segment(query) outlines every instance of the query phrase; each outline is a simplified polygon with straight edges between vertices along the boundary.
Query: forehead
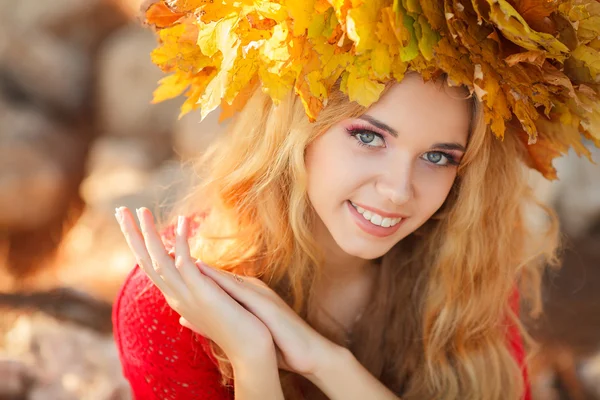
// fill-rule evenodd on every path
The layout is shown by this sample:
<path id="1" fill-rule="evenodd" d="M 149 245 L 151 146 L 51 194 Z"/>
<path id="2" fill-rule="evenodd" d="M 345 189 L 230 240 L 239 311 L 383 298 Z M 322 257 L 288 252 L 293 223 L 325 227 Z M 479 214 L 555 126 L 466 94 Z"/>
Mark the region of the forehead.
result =
<path id="1" fill-rule="evenodd" d="M 380 120 L 396 130 L 401 138 L 407 135 L 413 137 L 417 134 L 438 142 L 456 142 L 466 145 L 471 116 L 469 109 L 469 100 L 465 98 L 465 92 L 459 88 L 448 87 L 446 83 L 430 81 L 425 83 L 419 74 L 408 74 L 403 80 L 390 88 L 366 113 Z"/>

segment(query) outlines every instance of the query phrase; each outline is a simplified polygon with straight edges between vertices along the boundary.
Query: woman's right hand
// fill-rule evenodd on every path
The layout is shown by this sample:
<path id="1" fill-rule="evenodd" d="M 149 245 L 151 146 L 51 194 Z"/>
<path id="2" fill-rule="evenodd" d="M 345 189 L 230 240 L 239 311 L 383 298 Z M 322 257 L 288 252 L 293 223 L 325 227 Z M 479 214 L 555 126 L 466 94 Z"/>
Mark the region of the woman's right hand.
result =
<path id="1" fill-rule="evenodd" d="M 185 326 L 215 342 L 226 354 L 232 365 L 258 365 L 268 357 L 276 357 L 275 346 L 269 330 L 258 318 L 233 299 L 212 279 L 201 272 L 191 256 L 188 241 L 188 219 L 181 216 L 176 230 L 175 259 L 168 253 L 155 227 L 152 214 L 145 207 L 138 210 L 141 232 L 138 228 L 130 211 L 124 207 L 116 209 L 116 217 L 129 246 L 139 265 L 163 294 L 169 306 L 181 316 L 180 323 Z"/>

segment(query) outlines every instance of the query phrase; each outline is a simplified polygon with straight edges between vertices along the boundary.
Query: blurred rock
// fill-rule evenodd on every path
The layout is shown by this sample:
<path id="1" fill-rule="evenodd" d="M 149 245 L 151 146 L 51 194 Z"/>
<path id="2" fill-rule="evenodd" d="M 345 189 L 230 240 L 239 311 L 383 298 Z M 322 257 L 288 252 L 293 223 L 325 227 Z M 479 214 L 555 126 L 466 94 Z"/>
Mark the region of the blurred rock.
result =
<path id="1" fill-rule="evenodd" d="M 77 172 L 72 169 L 83 156 L 83 151 L 75 135 L 69 134 L 68 129 L 53 122 L 42 115 L 30 109 L 11 107 L 0 102 L 0 225 L 5 229 L 26 230 L 41 226 L 63 210 L 68 188 Z"/>
<path id="2" fill-rule="evenodd" d="M 122 9 L 125 14 L 134 19 L 136 18 L 140 18 L 142 11 L 141 9 L 143 4 L 147 2 L 147 0 L 112 0 Z"/>
<path id="3" fill-rule="evenodd" d="M 13 38 L 17 38 L 26 33 L 37 31 L 53 35 L 82 49 L 91 50 L 111 31 L 125 23 L 126 17 L 122 11 L 113 1 L 101 0 L 55 0 L 51 1 L 25 0 L 14 1 L 10 0 L 0 0 L 0 25 L 12 33 Z"/>
<path id="4" fill-rule="evenodd" d="M 23 363 L 33 370 L 38 378 L 32 383 L 27 399 L 52 400 L 72 399 L 77 400 L 103 400 L 130 399 L 128 384 L 122 376 L 118 356 L 114 342 L 110 336 L 99 335 L 89 330 L 65 323 L 60 324 L 50 318 L 37 314 L 30 316 L 22 315 L 4 336 L 5 356 Z M 120 397 L 114 397 L 117 392 Z"/>
<path id="5" fill-rule="evenodd" d="M 21 361 L 0 357 L 0 399 L 21 399 L 25 397 L 29 390 L 29 388 L 34 380 L 34 375 L 30 368 Z"/>
<path id="6" fill-rule="evenodd" d="M 98 56 L 98 68 L 97 97 L 100 133 L 114 136 L 143 138 L 156 145 L 171 149 L 171 133 L 173 124 L 177 118 L 181 101 L 170 101 L 154 105 L 151 104 L 152 94 L 158 82 L 165 75 L 151 62 L 149 54 L 156 46 L 156 38 L 152 32 L 137 25 L 132 25 L 117 31 L 103 45 Z"/>
<path id="7" fill-rule="evenodd" d="M 0 61 L 5 79 L 9 81 L 9 92 L 20 99 L 24 99 L 29 102 L 62 113 L 75 113 L 82 110 L 91 86 L 89 58 L 83 51 L 56 38 L 35 30 L 13 38 L 4 49 Z"/>

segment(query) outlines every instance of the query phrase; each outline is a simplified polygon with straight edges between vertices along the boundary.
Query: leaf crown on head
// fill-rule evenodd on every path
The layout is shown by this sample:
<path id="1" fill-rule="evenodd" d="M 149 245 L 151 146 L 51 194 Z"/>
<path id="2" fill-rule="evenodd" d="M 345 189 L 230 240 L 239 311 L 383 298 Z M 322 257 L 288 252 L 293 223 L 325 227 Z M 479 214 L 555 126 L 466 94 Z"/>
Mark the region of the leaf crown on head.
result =
<path id="1" fill-rule="evenodd" d="M 408 70 L 417 71 L 426 81 L 444 72 L 452 84 L 466 86 L 482 101 L 485 119 L 492 133 L 502 139 L 508 125 L 527 145 L 526 161 L 550 180 L 557 177 L 551 161 L 571 147 L 579 154 L 591 155 L 585 144 L 586 139 L 600 147 L 600 0 L 155 0 L 144 6 L 146 23 L 157 29 L 160 44 L 151 54 L 153 62 L 170 75 L 162 79 L 154 94 L 155 103 L 186 93 L 180 115 L 201 108 L 201 119 L 220 105 L 222 120 L 243 108 L 253 90 L 259 87 L 277 103 L 292 90 L 300 97 L 309 120 L 314 121 L 326 103 L 331 89 L 338 80 L 349 99 L 367 107 L 379 99 L 387 80 L 401 81 Z"/>

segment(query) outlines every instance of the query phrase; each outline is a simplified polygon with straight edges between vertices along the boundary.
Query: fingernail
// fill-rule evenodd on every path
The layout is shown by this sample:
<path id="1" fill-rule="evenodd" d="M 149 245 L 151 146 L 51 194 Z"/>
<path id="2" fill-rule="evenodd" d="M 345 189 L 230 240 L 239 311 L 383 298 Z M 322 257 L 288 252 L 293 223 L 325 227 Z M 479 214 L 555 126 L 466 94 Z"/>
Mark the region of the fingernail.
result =
<path id="1" fill-rule="evenodd" d="M 177 234 L 181 236 L 185 235 L 184 234 L 184 227 L 185 217 L 183 216 L 178 216 L 177 230 Z"/>
<path id="2" fill-rule="evenodd" d="M 122 212 L 120 207 L 116 207 L 115 210 L 115 217 L 120 224 L 122 221 Z"/>

